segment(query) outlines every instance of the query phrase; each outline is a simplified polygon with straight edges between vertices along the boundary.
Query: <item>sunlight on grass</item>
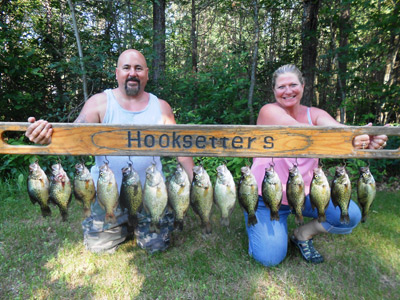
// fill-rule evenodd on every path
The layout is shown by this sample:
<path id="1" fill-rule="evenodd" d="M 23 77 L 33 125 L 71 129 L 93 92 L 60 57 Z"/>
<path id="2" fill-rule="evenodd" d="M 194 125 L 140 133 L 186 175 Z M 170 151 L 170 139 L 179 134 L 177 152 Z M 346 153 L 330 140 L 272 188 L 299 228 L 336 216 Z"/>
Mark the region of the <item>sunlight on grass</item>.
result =
<path id="1" fill-rule="evenodd" d="M 41 217 L 39 208 L 30 203 L 23 187 L 0 184 L 0 229 L 2 234 L 0 238 L 0 299 L 174 299 L 373 299 L 400 299 L 400 217 L 399 193 L 379 193 L 372 209 L 378 213 L 372 213 L 365 224 L 360 224 L 351 235 L 322 235 L 315 238 L 314 244 L 327 260 L 321 265 L 308 265 L 293 246 L 289 245 L 287 258 L 277 267 L 266 268 L 248 256 L 247 249 L 247 237 L 244 226 L 243 214 L 238 205 L 235 209 L 228 229 L 219 225 L 219 212 L 215 209 L 212 216 L 213 234 L 203 237 L 199 220 L 190 209 L 182 232 L 174 233 L 170 249 L 162 253 L 150 255 L 135 245 L 133 239 L 123 243 L 114 254 L 93 254 L 84 248 L 81 225 L 83 208 L 75 201 L 71 202 L 69 222 L 62 222 L 58 210 L 52 206 L 52 216 L 45 219 Z M 289 231 L 294 229 L 294 219 L 289 216 Z M 6 191 L 7 196 L 3 196 L 2 191 Z"/>

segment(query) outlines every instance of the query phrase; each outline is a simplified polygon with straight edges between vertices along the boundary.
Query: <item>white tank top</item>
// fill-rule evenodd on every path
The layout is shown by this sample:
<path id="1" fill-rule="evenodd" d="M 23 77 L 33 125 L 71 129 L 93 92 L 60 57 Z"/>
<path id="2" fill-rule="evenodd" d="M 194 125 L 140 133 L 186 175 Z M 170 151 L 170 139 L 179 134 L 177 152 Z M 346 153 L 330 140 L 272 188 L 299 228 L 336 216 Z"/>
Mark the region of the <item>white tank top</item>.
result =
<path id="1" fill-rule="evenodd" d="M 107 106 L 105 115 L 102 124 L 124 124 L 147 125 L 156 125 L 163 124 L 160 104 L 158 98 L 154 95 L 150 93 L 149 104 L 141 111 L 135 112 L 126 110 L 119 105 L 111 89 L 104 90 L 107 96 Z M 128 165 L 129 159 L 132 161 L 134 169 L 138 172 L 142 185 L 144 185 L 146 174 L 145 175 L 146 168 L 155 162 L 158 170 L 162 173 L 162 165 L 159 156 L 154 156 L 96 156 L 95 159 L 96 165 L 91 168 L 91 173 L 96 184 L 99 176 L 99 168 L 107 159 L 109 162 L 109 167 L 113 170 L 119 189 L 122 181 L 122 168 Z"/>

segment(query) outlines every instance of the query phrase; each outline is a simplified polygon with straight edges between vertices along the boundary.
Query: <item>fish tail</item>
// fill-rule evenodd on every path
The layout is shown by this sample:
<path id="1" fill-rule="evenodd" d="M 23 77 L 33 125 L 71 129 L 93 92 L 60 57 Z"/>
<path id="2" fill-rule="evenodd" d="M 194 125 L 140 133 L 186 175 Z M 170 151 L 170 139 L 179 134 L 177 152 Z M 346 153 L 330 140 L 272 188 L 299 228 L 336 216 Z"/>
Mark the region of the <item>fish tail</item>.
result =
<path id="1" fill-rule="evenodd" d="M 363 212 L 362 215 L 362 217 L 361 222 L 364 223 L 365 223 L 367 218 L 367 214 Z"/>
<path id="2" fill-rule="evenodd" d="M 340 218 L 340 223 L 348 225 L 350 223 L 350 219 L 348 214 L 342 214 Z"/>
<path id="3" fill-rule="evenodd" d="M 318 222 L 321 223 L 326 221 L 326 217 L 325 212 L 318 212 Z"/>
<path id="4" fill-rule="evenodd" d="M 248 220 L 248 226 L 253 226 L 257 224 L 258 222 L 256 215 L 254 214 L 250 215 L 249 213 Z"/>
<path id="5" fill-rule="evenodd" d="M 41 209 L 42 216 L 45 217 L 51 216 L 51 211 L 49 206 L 45 205 L 46 206 L 42 206 L 40 207 Z"/>
<path id="6" fill-rule="evenodd" d="M 205 223 L 204 226 L 203 232 L 206 234 L 211 234 L 212 232 L 211 224 L 209 221 Z"/>
<path id="7" fill-rule="evenodd" d="M 152 222 L 150 225 L 149 229 L 150 233 L 158 233 L 156 234 L 160 233 L 160 228 L 159 224 L 156 224 Z"/>
<path id="8" fill-rule="evenodd" d="M 113 212 L 111 213 L 106 213 L 105 217 L 105 221 L 106 223 L 110 223 L 115 224 L 117 221 L 115 216 Z"/>
<path id="9" fill-rule="evenodd" d="M 61 209 L 60 207 L 60 211 L 63 223 L 64 222 L 66 222 L 68 218 L 68 214 L 67 210 Z"/>
<path id="10" fill-rule="evenodd" d="M 182 231 L 183 229 L 183 224 L 184 226 L 183 222 L 184 224 L 183 220 L 177 220 L 177 218 L 174 222 L 174 226 L 178 231 Z"/>
<path id="11" fill-rule="evenodd" d="M 296 214 L 295 217 L 295 223 L 298 225 L 302 225 L 304 224 L 304 220 L 302 214 Z"/>
<path id="12" fill-rule="evenodd" d="M 84 207 L 83 211 L 84 209 L 84 216 L 86 217 L 90 217 L 91 213 L 91 211 L 90 207 L 88 208 L 89 207 Z"/>
<path id="13" fill-rule="evenodd" d="M 271 222 L 273 220 L 279 221 L 280 219 L 279 213 L 276 211 L 271 211 L 270 214 L 270 218 Z"/>
<path id="14" fill-rule="evenodd" d="M 223 216 L 221 219 L 221 225 L 224 226 L 229 226 L 229 218 L 227 217 L 224 218 Z"/>
<path id="15" fill-rule="evenodd" d="M 137 218 L 136 214 L 134 215 L 129 215 L 128 218 L 128 224 L 134 228 L 136 228 L 138 225 L 138 216 Z"/>

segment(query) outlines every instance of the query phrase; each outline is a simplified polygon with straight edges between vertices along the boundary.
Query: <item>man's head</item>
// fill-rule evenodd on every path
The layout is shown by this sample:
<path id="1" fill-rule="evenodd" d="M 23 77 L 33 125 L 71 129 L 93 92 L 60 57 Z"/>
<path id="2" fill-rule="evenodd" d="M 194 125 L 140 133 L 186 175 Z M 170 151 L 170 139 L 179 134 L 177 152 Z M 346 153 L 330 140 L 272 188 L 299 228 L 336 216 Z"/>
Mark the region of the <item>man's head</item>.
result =
<path id="1" fill-rule="evenodd" d="M 120 89 L 125 91 L 127 96 L 135 96 L 143 92 L 147 83 L 148 79 L 148 69 L 145 57 L 138 51 L 133 49 L 130 49 L 125 51 L 119 56 L 116 71 L 116 78 Z"/>

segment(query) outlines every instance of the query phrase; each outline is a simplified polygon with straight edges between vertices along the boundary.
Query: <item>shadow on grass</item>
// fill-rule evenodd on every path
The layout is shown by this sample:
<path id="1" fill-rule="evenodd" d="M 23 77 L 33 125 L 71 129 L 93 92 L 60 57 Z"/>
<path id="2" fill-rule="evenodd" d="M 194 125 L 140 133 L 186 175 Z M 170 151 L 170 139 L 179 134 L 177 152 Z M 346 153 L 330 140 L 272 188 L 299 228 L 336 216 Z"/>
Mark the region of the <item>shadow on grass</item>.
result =
<path id="1" fill-rule="evenodd" d="M 138 247 L 133 240 L 128 240 L 112 255 L 91 253 L 83 247 L 81 226 L 82 216 L 81 207 L 73 201 L 70 210 L 70 221 L 61 223 L 58 211 L 53 207 L 53 216 L 43 220 L 37 206 L 32 206 L 22 193 L 18 200 L 3 201 L 1 205 L 1 272 L 0 299 L 53 298 L 80 299 L 84 298 L 121 299 L 200 299 L 214 298 L 223 299 L 330 299 L 342 298 L 399 299 L 400 266 L 399 213 L 398 193 L 388 195 L 380 192 L 372 208 L 378 213 L 372 213 L 365 224 L 360 224 L 351 235 L 323 235 L 315 238 L 315 246 L 324 256 L 327 261 L 319 265 L 311 265 L 304 262 L 296 249 L 290 244 L 286 259 L 278 267 L 266 268 L 249 257 L 243 215 L 237 204 L 228 228 L 219 225 L 219 213 L 214 207 L 212 216 L 213 234 L 203 237 L 199 219 L 189 210 L 183 231 L 174 234 L 170 248 L 166 252 L 150 255 Z M 289 219 L 289 231 L 295 227 L 292 215 Z"/>

